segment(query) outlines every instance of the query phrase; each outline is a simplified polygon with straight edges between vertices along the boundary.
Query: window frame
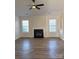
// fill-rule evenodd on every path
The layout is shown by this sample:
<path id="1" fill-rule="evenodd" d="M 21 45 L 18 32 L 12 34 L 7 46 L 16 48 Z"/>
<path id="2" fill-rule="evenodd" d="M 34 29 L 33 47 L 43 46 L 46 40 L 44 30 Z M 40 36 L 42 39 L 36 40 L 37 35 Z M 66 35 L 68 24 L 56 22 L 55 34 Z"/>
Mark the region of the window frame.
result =
<path id="1" fill-rule="evenodd" d="M 49 32 L 53 33 L 51 32 L 57 32 L 57 20 L 55 19 L 49 19 L 48 26 Z M 55 20 L 55 25 L 51 24 L 50 23 L 51 20 Z M 53 26 L 54 26 L 54 27 L 53 28 Z M 52 29 L 51 30 L 51 28 L 52 28 Z M 52 30 L 53 29 L 55 30 Z"/>
<path id="2" fill-rule="evenodd" d="M 29 20 L 22 20 L 22 24 L 20 25 L 22 25 L 21 30 L 22 28 L 22 32 L 27 33 L 29 32 Z M 26 27 L 28 30 L 23 31 L 23 21 L 28 21 L 28 25 L 26 25 Z"/>

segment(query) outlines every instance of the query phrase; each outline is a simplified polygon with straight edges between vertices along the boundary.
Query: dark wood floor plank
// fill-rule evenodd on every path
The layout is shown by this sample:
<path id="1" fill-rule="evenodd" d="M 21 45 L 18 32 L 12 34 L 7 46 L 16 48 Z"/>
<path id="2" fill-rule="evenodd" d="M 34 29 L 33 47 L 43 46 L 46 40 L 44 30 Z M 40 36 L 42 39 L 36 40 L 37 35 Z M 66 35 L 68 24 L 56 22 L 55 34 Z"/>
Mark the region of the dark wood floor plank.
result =
<path id="1" fill-rule="evenodd" d="M 56 38 L 43 38 L 39 39 L 31 38 L 23 38 L 25 39 L 21 38 L 23 39 L 19 39 L 15 41 L 15 55 L 16 59 L 64 59 L 64 41 L 60 39 Z"/>

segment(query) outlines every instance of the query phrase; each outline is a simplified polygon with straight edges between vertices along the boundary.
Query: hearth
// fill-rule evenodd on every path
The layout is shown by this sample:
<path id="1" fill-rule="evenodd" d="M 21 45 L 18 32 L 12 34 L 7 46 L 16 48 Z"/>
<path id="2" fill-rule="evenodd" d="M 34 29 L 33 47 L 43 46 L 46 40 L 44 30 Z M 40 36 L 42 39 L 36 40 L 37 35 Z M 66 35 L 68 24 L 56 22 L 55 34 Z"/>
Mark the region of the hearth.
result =
<path id="1" fill-rule="evenodd" d="M 44 37 L 43 33 L 43 29 L 34 29 L 34 38 L 43 38 Z"/>

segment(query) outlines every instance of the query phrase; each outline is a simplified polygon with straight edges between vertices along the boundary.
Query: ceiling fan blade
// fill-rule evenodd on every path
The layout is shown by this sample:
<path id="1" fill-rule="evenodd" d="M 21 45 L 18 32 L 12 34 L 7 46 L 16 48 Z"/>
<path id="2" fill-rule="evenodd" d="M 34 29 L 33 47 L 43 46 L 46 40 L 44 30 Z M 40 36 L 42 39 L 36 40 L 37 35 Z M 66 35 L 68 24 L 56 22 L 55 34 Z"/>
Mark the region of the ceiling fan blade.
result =
<path id="1" fill-rule="evenodd" d="M 36 6 L 37 9 L 41 9 L 40 8 Z"/>
<path id="2" fill-rule="evenodd" d="M 37 4 L 39 5 L 35 5 L 38 6 L 44 6 L 44 4 Z"/>
<path id="3" fill-rule="evenodd" d="M 34 2 L 35 4 L 35 0 L 31 0 Z"/>

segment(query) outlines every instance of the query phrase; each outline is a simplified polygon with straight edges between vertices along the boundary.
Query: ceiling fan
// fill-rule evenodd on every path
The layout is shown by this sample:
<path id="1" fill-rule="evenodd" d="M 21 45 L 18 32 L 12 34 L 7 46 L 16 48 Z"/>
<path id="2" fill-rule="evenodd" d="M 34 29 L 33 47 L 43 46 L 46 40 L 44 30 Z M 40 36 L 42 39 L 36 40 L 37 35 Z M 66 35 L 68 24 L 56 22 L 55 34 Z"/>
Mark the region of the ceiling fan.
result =
<path id="1" fill-rule="evenodd" d="M 29 7 L 29 10 L 33 9 L 37 8 L 36 9 L 40 10 L 39 6 L 44 6 L 44 4 L 37 4 L 36 6 L 35 1 L 36 0 L 32 0 L 33 4 L 31 7 L 30 9 Z"/>

